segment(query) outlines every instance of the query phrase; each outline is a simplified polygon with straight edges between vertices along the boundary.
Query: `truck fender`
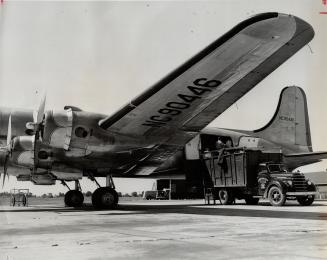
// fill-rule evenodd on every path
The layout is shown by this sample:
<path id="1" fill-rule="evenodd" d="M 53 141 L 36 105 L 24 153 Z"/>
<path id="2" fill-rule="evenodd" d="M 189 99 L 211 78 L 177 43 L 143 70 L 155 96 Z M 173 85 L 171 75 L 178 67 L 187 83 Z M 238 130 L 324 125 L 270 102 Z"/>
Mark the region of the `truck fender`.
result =
<path id="1" fill-rule="evenodd" d="M 266 198 L 268 197 L 268 193 L 270 189 L 272 186 L 276 186 L 280 188 L 284 192 L 282 193 L 286 193 L 287 187 L 285 183 L 281 181 L 276 180 L 272 180 L 267 186 L 264 193 L 263 197 Z"/>
<path id="2" fill-rule="evenodd" d="M 310 191 L 317 191 L 316 185 L 315 184 L 311 182 L 311 184 L 307 186 L 307 190 Z"/>

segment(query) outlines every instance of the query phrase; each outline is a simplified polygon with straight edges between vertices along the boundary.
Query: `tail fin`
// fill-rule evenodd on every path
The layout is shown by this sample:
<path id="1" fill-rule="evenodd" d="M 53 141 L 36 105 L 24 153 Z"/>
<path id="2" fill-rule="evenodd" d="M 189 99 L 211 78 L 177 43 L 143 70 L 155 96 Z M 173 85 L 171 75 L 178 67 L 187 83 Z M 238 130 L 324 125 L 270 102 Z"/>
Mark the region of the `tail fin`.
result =
<path id="1" fill-rule="evenodd" d="M 310 129 L 306 97 L 305 92 L 301 88 L 294 86 L 286 87 L 282 90 L 277 108 L 273 117 L 267 125 L 253 132 L 262 138 L 263 138 L 292 147 L 292 150 L 296 150 L 304 152 L 312 152 L 312 147 Z"/>

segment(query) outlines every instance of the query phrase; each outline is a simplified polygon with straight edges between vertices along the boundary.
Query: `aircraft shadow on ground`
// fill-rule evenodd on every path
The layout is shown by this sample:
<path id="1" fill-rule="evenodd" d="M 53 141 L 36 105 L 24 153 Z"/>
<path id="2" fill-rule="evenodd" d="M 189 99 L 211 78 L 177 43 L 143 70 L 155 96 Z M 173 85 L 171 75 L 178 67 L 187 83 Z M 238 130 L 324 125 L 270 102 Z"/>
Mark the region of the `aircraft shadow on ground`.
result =
<path id="1" fill-rule="evenodd" d="M 14 213 L 27 212 L 54 212 L 59 214 L 68 212 L 77 213 L 73 215 L 78 215 L 78 213 L 87 211 L 96 212 L 100 215 L 115 216 L 120 215 L 151 214 L 192 214 L 196 215 L 219 216 L 255 217 L 266 218 L 302 219 L 315 220 L 327 220 L 327 213 L 313 212 L 287 211 L 284 209 L 288 207 L 290 208 L 297 205 L 289 205 L 284 207 L 282 211 L 278 210 L 277 208 L 271 207 L 271 209 L 260 209 L 260 206 L 264 206 L 265 204 L 255 206 L 259 209 L 253 208 L 227 208 L 209 205 L 210 206 L 204 206 L 203 204 L 191 205 L 150 205 L 146 204 L 142 205 L 126 204 L 121 204 L 116 210 L 95 210 L 91 204 L 86 204 L 82 207 L 78 208 L 52 207 L 29 208 L 13 209 L 0 209 L 0 213 L 10 212 Z M 313 207 L 322 206 L 327 206 L 319 203 L 313 205 Z"/>

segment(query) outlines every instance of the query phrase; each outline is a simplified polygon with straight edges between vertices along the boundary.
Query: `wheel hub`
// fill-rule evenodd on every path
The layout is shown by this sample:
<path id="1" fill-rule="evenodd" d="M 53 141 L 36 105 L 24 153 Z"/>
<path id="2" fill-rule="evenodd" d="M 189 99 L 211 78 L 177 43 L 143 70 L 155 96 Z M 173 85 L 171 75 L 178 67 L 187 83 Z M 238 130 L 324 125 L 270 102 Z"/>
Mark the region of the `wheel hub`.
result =
<path id="1" fill-rule="evenodd" d="M 276 190 L 273 194 L 273 196 L 272 196 L 274 201 L 278 202 L 280 200 L 281 196 L 279 192 L 277 191 Z"/>
<path id="2" fill-rule="evenodd" d="M 72 203 L 76 204 L 80 202 L 80 199 L 78 195 L 76 194 L 74 194 L 71 198 Z"/>
<path id="3" fill-rule="evenodd" d="M 114 194 L 109 193 L 111 192 L 107 192 L 103 194 L 102 197 L 102 203 L 105 205 L 110 205 L 114 204 L 115 199 L 113 195 Z"/>

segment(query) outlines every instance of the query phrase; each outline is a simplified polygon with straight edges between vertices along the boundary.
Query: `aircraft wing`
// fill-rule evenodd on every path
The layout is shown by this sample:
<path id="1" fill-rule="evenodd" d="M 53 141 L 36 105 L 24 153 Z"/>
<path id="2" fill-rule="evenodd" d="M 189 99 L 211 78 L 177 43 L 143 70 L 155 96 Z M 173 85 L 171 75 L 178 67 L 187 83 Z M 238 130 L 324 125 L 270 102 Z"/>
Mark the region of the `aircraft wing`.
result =
<path id="1" fill-rule="evenodd" d="M 287 164 L 290 169 L 291 170 L 292 170 L 298 167 L 309 164 L 318 162 L 322 160 L 323 159 L 327 159 L 327 152 L 325 151 L 321 152 L 316 152 L 300 153 L 296 153 L 284 155 L 284 160 L 285 164 Z"/>
<path id="2" fill-rule="evenodd" d="M 182 147 L 186 143 L 208 124 L 223 112 L 297 51 L 313 38 L 314 32 L 309 24 L 294 16 L 276 13 L 262 13 L 242 22 L 207 47 L 114 114 L 100 121 L 99 125 L 104 129 L 121 134 L 135 137 L 149 144 L 164 144 Z"/>

